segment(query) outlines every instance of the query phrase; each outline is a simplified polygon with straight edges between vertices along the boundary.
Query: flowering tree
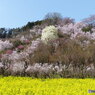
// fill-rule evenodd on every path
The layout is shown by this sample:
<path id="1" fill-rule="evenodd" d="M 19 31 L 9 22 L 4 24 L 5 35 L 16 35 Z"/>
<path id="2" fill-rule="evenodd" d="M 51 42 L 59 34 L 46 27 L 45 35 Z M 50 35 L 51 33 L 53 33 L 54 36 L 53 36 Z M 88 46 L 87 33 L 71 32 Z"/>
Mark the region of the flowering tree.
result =
<path id="1" fill-rule="evenodd" d="M 58 37 L 58 33 L 57 28 L 56 28 L 53 26 L 47 26 L 47 27 L 43 29 L 42 33 L 41 40 L 46 43 L 51 40 L 57 39 Z"/>
<path id="2" fill-rule="evenodd" d="M 95 15 L 91 15 L 90 17 L 83 19 L 83 22 L 87 24 L 88 25 L 90 25 L 95 26 Z"/>
<path id="3" fill-rule="evenodd" d="M 8 41 L 9 40 L 4 41 L 0 40 L 0 51 L 5 50 L 3 49 L 8 49 L 13 47 L 13 44 Z"/>

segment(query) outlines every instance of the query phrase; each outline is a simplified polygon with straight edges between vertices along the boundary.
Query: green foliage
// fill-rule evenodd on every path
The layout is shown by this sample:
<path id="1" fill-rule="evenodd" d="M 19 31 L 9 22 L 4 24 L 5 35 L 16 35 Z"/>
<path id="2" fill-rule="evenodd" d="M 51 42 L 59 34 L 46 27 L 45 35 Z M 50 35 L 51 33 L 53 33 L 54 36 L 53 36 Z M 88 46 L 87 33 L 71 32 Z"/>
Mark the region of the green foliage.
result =
<path id="1" fill-rule="evenodd" d="M 88 32 L 92 33 L 93 31 L 92 30 L 92 26 L 90 25 L 88 26 L 83 28 L 82 31 L 84 32 Z"/>
<path id="2" fill-rule="evenodd" d="M 37 21 L 33 22 L 28 22 L 27 25 L 23 26 L 22 29 L 24 31 L 28 30 L 32 28 L 36 25 L 41 25 L 42 23 L 42 21 Z"/>

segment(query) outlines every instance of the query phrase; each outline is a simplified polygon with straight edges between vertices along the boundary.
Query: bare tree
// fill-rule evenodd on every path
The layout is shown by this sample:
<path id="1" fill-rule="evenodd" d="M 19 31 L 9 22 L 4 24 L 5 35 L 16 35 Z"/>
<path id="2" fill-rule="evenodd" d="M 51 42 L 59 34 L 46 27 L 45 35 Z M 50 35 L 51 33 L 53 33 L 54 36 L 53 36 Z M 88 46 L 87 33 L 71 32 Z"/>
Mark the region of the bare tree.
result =
<path id="1" fill-rule="evenodd" d="M 61 19 L 62 21 L 63 18 L 60 13 L 55 12 L 53 13 L 49 13 L 45 15 L 44 19 L 44 23 L 48 25 L 58 25 Z"/>
<path id="2" fill-rule="evenodd" d="M 95 26 L 95 15 L 91 15 L 90 17 L 83 19 L 83 22 L 88 25 Z"/>
<path id="3" fill-rule="evenodd" d="M 75 22 L 75 20 L 71 18 L 67 17 L 63 18 L 63 20 L 59 23 L 62 25 L 64 25 L 72 23 L 74 24 Z"/>
<path id="4" fill-rule="evenodd" d="M 90 17 L 83 19 L 83 21 L 81 21 L 87 25 L 82 29 L 84 32 L 88 32 L 93 33 L 92 28 L 95 28 L 95 15 L 91 15 Z"/>

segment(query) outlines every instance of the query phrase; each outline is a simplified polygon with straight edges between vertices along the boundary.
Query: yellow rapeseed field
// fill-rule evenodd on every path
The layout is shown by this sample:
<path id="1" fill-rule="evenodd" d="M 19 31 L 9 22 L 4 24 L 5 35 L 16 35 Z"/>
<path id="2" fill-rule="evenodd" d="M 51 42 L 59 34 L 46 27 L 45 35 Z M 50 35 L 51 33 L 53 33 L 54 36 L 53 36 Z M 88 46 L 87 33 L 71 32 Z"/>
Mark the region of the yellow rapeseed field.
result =
<path id="1" fill-rule="evenodd" d="M 61 79 L 63 78 L 57 79 L 33 79 L 29 77 L 13 77 L 9 76 L 11 77 L 0 77 L 0 95 L 95 95 L 95 93 L 88 93 L 88 91 L 89 89 L 94 90 L 95 90 L 95 79 Z"/>

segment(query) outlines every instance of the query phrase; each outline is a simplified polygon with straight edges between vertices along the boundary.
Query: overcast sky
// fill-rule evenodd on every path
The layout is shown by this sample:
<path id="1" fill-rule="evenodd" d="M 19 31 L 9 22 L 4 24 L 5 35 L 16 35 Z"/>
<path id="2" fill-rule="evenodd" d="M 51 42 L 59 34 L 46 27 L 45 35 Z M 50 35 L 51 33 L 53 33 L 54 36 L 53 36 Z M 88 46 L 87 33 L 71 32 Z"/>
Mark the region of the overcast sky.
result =
<path id="1" fill-rule="evenodd" d="M 46 14 L 50 12 L 56 12 L 61 13 L 63 17 L 69 17 L 73 18 L 77 21 L 79 21 L 83 19 L 84 18 L 89 17 L 87 16 L 95 14 L 95 0 L 0 0 L 0 27 L 13 28 L 20 27 L 26 24 L 28 23 L 26 22 L 29 22 L 43 19 Z"/>

